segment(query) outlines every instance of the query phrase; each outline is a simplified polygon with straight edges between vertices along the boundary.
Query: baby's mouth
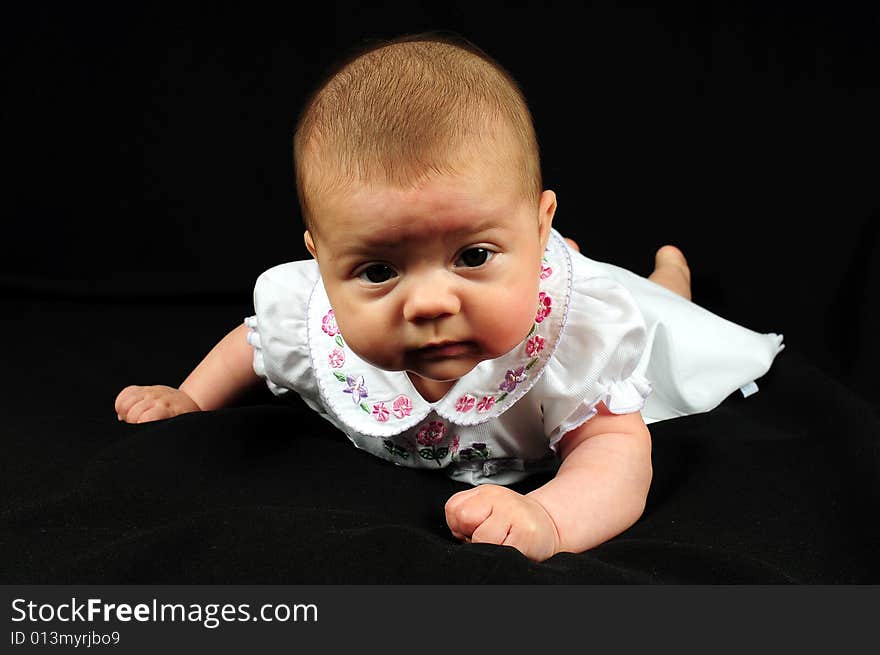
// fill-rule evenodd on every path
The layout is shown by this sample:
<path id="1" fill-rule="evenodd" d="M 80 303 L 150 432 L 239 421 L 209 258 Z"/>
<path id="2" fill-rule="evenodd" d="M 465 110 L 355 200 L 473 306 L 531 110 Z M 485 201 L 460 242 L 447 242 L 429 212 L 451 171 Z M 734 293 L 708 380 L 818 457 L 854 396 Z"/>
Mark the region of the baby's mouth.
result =
<path id="1" fill-rule="evenodd" d="M 473 342 L 463 341 L 443 341 L 421 347 L 414 351 L 419 357 L 428 360 L 449 358 L 462 356 L 473 352 L 474 346 Z"/>

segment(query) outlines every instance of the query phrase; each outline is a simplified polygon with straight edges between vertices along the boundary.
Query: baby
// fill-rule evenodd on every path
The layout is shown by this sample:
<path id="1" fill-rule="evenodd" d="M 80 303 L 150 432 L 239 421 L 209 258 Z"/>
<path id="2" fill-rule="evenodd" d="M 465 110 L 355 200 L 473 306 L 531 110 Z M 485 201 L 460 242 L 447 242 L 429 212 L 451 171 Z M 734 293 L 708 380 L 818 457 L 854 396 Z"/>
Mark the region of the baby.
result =
<path id="1" fill-rule="evenodd" d="M 641 517 L 652 478 L 651 438 L 641 411 L 647 398 L 657 397 L 648 421 L 705 411 L 765 372 L 781 346 L 777 335 L 757 335 L 690 303 L 690 274 L 683 254 L 671 245 L 658 250 L 650 279 L 584 257 L 551 228 L 557 204 L 554 192 L 543 189 L 536 136 L 525 100 L 507 71 L 465 40 L 417 34 L 374 46 L 339 66 L 309 100 L 298 123 L 294 143 L 298 193 L 305 224 L 305 245 L 315 260 L 278 265 L 259 276 L 254 293 L 255 314 L 229 333 L 176 389 L 165 386 L 127 386 L 115 400 L 119 420 L 139 423 L 223 407 L 252 385 L 264 382 L 278 396 L 294 391 L 360 448 L 399 465 L 445 469 L 452 477 L 475 485 L 446 501 L 446 521 L 458 540 L 511 546 L 539 562 L 559 552 L 582 552 L 621 533 Z M 505 486 L 539 470 L 555 472 L 550 482 L 524 495 Z"/>

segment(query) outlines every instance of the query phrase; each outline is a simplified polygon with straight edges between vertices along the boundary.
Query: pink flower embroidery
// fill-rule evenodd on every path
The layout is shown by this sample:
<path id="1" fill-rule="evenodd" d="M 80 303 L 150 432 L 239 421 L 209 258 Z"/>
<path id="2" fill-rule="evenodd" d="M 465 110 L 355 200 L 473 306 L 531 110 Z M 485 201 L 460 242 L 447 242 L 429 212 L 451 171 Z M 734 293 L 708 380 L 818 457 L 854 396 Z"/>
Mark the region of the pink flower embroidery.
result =
<path id="1" fill-rule="evenodd" d="M 515 370 L 507 370 L 505 377 L 505 381 L 499 386 L 500 390 L 510 393 L 515 389 L 517 385 L 525 379 L 526 375 L 524 366 L 520 366 Z"/>
<path id="2" fill-rule="evenodd" d="M 538 310 L 535 319 L 536 323 L 540 323 L 551 313 L 552 307 L 552 298 L 543 291 L 539 293 L 538 304 Z"/>
<path id="3" fill-rule="evenodd" d="M 447 433 L 447 426 L 441 421 L 431 421 L 426 425 L 421 426 L 416 435 L 417 442 L 424 446 L 431 446 L 440 443 Z"/>
<path id="4" fill-rule="evenodd" d="M 334 312 L 331 308 L 322 319 L 322 330 L 327 334 L 332 337 L 338 334 L 339 332 L 335 318 Z"/>
<path id="5" fill-rule="evenodd" d="M 329 363 L 332 368 L 339 368 L 343 366 L 345 361 L 345 356 L 344 351 L 338 348 L 334 348 L 329 354 Z"/>
<path id="6" fill-rule="evenodd" d="M 494 396 L 484 396 L 477 405 L 477 412 L 481 413 L 489 411 L 495 404 L 495 400 Z"/>
<path id="7" fill-rule="evenodd" d="M 551 274 L 552 276 L 553 269 L 549 266 L 542 264 L 542 268 L 540 276 L 541 279 L 547 279 Z"/>
<path id="8" fill-rule="evenodd" d="M 453 453 L 457 451 L 459 447 L 460 443 L 460 437 L 456 434 L 452 439 L 451 446 L 451 450 Z"/>
<path id="9" fill-rule="evenodd" d="M 411 414 L 412 408 L 412 402 L 406 395 L 398 395 L 392 402 L 392 407 L 391 411 L 396 418 L 401 419 Z"/>
<path id="10" fill-rule="evenodd" d="M 384 422 L 388 420 L 389 416 L 389 410 L 384 401 L 378 403 L 373 405 L 372 413 L 376 420 L 380 422 Z"/>
<path id="11" fill-rule="evenodd" d="M 476 398 L 470 394 L 466 394 L 459 398 L 456 405 L 456 410 L 463 413 L 472 410 L 476 402 Z"/>
<path id="12" fill-rule="evenodd" d="M 538 354 L 543 350 L 545 342 L 544 338 L 538 335 L 535 335 L 528 340 L 525 347 L 526 353 L 530 358 Z"/>

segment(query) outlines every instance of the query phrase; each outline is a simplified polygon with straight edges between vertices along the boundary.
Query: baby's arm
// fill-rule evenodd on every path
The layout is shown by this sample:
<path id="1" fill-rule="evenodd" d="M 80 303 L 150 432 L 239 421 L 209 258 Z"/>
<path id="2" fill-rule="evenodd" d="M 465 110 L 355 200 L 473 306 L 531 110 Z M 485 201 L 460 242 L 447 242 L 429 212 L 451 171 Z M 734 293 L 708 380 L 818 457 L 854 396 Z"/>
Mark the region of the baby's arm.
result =
<path id="1" fill-rule="evenodd" d="M 261 381 L 253 369 L 253 349 L 246 339 L 249 327 L 241 325 L 230 332 L 218 343 L 177 389 L 163 385 L 126 387 L 117 397 L 115 405 L 119 418 L 130 423 L 139 423 L 173 417 L 183 413 L 216 409 L 227 405 L 243 392 Z"/>
<path id="2" fill-rule="evenodd" d="M 597 416 L 564 436 L 559 445 L 562 463 L 554 479 L 524 496 L 505 487 L 484 485 L 456 494 L 446 504 L 447 521 L 454 535 L 465 540 L 514 546 L 531 559 L 542 561 L 559 552 L 581 552 L 607 541 L 632 525 L 643 513 L 652 476 L 650 435 L 639 413 L 613 415 L 600 403 Z"/>

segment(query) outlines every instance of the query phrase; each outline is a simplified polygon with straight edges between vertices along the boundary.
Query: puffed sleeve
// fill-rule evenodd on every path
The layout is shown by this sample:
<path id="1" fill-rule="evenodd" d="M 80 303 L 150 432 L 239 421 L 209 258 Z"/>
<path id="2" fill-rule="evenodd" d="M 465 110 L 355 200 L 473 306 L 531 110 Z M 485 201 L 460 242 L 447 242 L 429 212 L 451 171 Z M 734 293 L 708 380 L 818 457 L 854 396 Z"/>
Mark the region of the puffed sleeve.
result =
<path id="1" fill-rule="evenodd" d="M 623 414 L 640 411 L 651 391 L 651 384 L 636 370 L 646 346 L 646 329 L 644 320 L 631 295 L 623 286 L 604 274 L 583 258 L 572 254 L 572 278 L 569 308 L 559 345 L 548 364 L 541 381 L 542 410 L 545 430 L 552 449 L 566 433 L 582 424 L 596 414 L 598 404 L 602 401 L 613 414 Z"/>
<path id="2" fill-rule="evenodd" d="M 319 275 L 317 263 L 312 260 L 285 263 L 274 267 L 262 273 L 256 281 L 254 292 L 254 314 L 244 320 L 249 329 L 247 340 L 254 349 L 253 366 L 256 373 L 265 379 L 269 388 L 275 395 L 282 396 L 293 390 L 300 394 L 307 402 L 318 398 L 318 391 L 312 370 L 307 333 L 307 310 L 309 298 Z"/>

